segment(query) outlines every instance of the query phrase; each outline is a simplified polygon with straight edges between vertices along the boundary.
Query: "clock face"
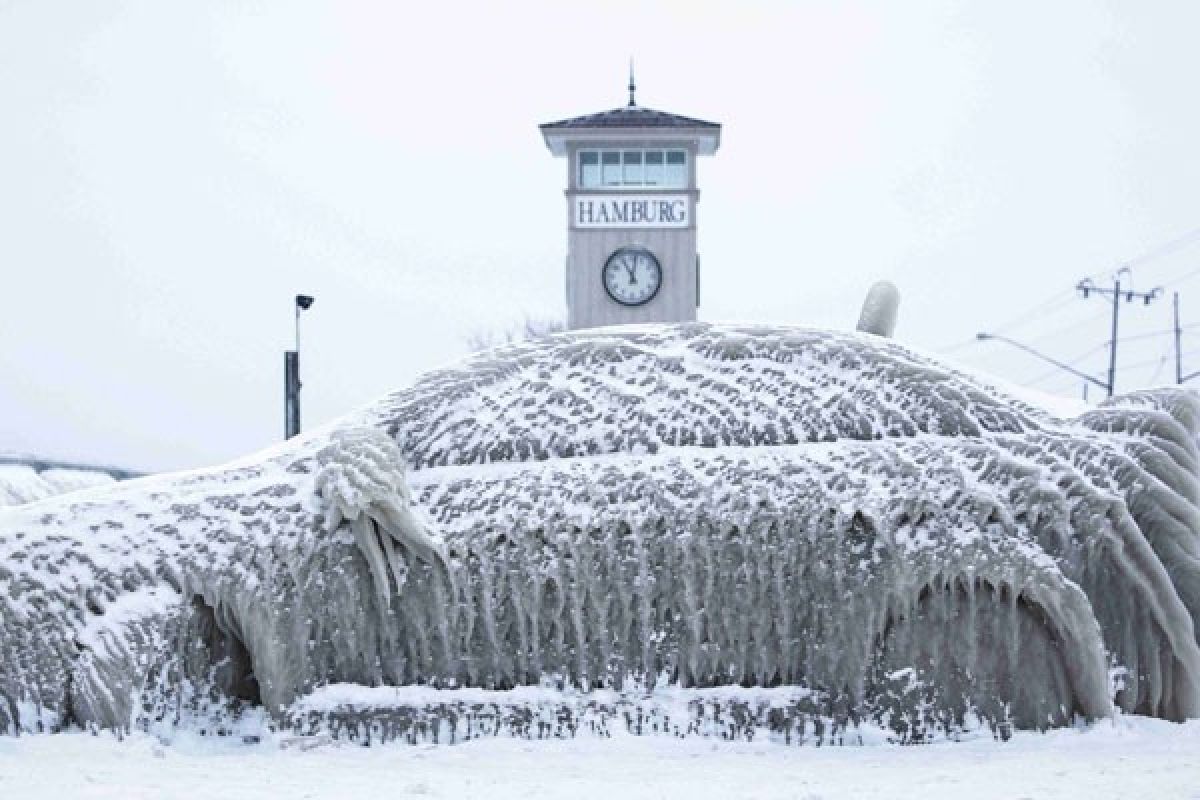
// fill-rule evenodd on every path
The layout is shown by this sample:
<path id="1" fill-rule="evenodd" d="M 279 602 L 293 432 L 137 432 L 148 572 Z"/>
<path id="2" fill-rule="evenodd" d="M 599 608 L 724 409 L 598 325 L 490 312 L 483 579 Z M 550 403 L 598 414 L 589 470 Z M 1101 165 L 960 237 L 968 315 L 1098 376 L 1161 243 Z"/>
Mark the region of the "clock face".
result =
<path id="1" fill-rule="evenodd" d="M 609 295 L 618 303 L 629 306 L 638 306 L 644 304 L 654 297 L 662 283 L 662 271 L 659 262 L 649 250 L 639 247 L 622 247 L 613 252 L 606 262 L 603 271 L 603 283 Z"/>

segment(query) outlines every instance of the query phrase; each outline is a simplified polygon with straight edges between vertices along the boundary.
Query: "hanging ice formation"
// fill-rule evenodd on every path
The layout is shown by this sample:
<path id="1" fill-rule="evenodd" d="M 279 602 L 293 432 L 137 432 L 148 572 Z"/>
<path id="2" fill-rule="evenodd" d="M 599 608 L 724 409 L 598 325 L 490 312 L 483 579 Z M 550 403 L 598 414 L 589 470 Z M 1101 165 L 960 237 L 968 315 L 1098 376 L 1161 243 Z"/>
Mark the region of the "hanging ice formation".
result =
<path id="1" fill-rule="evenodd" d="M 329 428 L 225 468 L 136 480 L 0 512 L 0 731 L 56 730 L 72 724 L 123 729 L 152 717 L 177 718 L 185 699 L 212 693 L 231 704 L 262 704 L 281 727 L 350 730 L 364 713 L 376 737 L 485 731 L 546 735 L 617 723 L 683 732 L 764 726 L 795 739 L 872 720 L 901 731 L 960 724 L 971 715 L 1001 725 L 1044 728 L 1124 710 L 1176 720 L 1200 714 L 1197 396 L 1168 389 L 1124 395 L 1068 421 L 880 336 L 802 329 L 692 325 L 569 333 L 493 351 L 426 378 Z M 667 700 L 684 697 L 683 718 Z M 1114 695 L 1109 676 L 1126 674 Z"/>

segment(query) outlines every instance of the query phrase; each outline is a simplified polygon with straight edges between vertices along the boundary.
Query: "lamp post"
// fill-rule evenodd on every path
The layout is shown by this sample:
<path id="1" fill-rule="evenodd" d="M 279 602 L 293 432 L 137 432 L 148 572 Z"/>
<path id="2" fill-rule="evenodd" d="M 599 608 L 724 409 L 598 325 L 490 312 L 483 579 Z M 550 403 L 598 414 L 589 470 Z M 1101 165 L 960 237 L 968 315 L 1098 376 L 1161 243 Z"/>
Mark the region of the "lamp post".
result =
<path id="1" fill-rule="evenodd" d="M 300 398 L 301 381 L 299 375 L 300 319 L 301 312 L 310 308 L 315 300 L 311 295 L 295 295 L 294 303 L 295 319 L 295 350 L 285 351 L 285 438 L 289 439 L 299 434 L 301 429 Z"/>
<path id="2" fill-rule="evenodd" d="M 1103 381 L 1095 377 L 1082 372 L 1069 365 L 1041 353 L 1025 344 L 1004 336 L 984 332 L 980 332 L 975 335 L 977 339 L 983 341 L 994 340 L 1003 342 L 1022 350 L 1040 359 L 1102 388 L 1107 392 L 1107 396 L 1111 397 L 1113 392 L 1113 383 Z"/>

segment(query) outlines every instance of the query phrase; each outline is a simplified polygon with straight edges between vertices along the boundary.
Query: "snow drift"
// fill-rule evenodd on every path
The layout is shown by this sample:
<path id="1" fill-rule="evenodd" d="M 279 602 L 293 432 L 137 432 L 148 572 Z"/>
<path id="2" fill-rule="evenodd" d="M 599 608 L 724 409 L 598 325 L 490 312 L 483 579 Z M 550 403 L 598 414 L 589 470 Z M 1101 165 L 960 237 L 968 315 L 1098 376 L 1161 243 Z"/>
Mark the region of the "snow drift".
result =
<path id="1" fill-rule="evenodd" d="M 911 736 L 981 718 L 996 727 L 1038 728 L 1108 715 L 1113 707 L 1176 720 L 1200 715 L 1200 555 L 1196 441 L 1200 404 L 1190 391 L 1165 389 L 1122 396 L 1073 420 L 1060 419 L 987 383 L 876 336 L 804 329 L 690 325 L 574 332 L 497 350 L 437 373 L 330 427 L 226 468 L 126 482 L 0 512 L 0 731 L 55 730 L 70 725 L 123 729 L 205 708 L 218 716 L 261 703 L 279 725 L 313 731 L 324 721 L 369 728 L 383 715 L 411 720 L 429 705 L 499 720 L 486 731 L 512 730 L 496 697 L 521 686 L 577 698 L 572 712 L 538 694 L 560 731 L 597 714 L 630 718 L 621 703 L 661 711 L 663 692 L 694 692 L 666 732 L 701 730 L 678 715 L 711 716 L 714 690 L 739 721 L 722 731 L 805 730 L 821 719 L 841 730 L 869 719 Z M 373 700 L 316 703 L 334 685 L 425 687 L 387 711 Z M 414 736 L 403 719 L 394 736 Z M 460 700 L 472 688 L 487 697 Z"/>
<path id="2" fill-rule="evenodd" d="M 112 484 L 116 479 L 108 473 L 100 470 L 65 468 L 53 468 L 38 470 L 31 465 L 0 462 L 0 507 L 12 506 L 37 501 L 56 495 L 87 488 Z"/>

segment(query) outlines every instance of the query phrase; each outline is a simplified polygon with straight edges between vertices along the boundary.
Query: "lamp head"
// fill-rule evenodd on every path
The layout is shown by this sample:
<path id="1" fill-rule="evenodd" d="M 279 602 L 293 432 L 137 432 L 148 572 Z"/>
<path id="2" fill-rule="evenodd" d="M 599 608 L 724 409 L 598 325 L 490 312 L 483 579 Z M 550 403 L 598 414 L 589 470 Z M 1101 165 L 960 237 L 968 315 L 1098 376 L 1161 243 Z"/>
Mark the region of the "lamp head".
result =
<path id="1" fill-rule="evenodd" d="M 297 307 L 302 310 L 306 310 L 310 308 L 315 301 L 314 297 L 307 295 L 300 294 L 295 296 L 295 302 Z"/>

